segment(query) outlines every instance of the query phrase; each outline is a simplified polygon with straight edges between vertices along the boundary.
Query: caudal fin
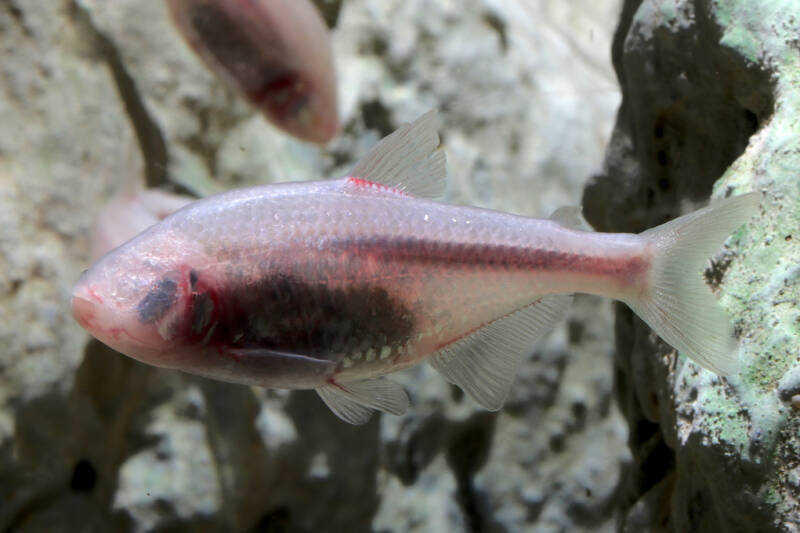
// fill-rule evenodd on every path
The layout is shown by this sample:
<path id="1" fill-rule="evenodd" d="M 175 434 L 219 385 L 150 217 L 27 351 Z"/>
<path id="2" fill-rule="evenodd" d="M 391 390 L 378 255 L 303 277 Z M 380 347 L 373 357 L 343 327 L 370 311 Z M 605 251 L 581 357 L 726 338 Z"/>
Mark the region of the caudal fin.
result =
<path id="1" fill-rule="evenodd" d="M 653 255 L 649 290 L 639 297 L 625 301 L 661 338 L 702 366 L 722 375 L 736 373 L 738 366 L 738 349 L 730 321 L 703 280 L 702 272 L 708 259 L 716 253 L 729 235 L 757 212 L 760 199 L 759 193 L 750 193 L 711 203 L 706 207 L 641 233 L 650 245 Z"/>

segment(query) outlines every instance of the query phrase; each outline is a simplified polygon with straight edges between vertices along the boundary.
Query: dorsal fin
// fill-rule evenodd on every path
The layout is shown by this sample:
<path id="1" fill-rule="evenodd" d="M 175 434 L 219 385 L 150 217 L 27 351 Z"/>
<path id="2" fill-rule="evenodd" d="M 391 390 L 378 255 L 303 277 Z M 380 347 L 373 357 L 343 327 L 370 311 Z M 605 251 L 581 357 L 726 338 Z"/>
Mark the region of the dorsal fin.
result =
<path id="1" fill-rule="evenodd" d="M 551 220 L 567 228 L 582 231 L 593 231 L 593 229 L 584 218 L 582 214 L 582 207 L 578 206 L 562 206 L 555 210 L 550 217 Z"/>
<path id="2" fill-rule="evenodd" d="M 446 158 L 444 152 L 439 148 L 439 138 L 436 128 L 436 111 L 432 110 L 423 115 L 411 124 L 404 124 L 395 131 L 381 140 L 357 163 L 348 176 L 383 185 L 413 196 L 433 198 L 443 195 L 446 184 Z"/>

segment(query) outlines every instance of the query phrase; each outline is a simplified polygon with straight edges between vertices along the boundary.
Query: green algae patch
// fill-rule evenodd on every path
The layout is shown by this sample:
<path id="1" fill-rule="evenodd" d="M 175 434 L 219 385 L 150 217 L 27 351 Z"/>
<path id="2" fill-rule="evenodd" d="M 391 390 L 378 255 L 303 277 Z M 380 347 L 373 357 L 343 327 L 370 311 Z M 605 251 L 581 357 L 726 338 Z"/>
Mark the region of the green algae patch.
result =
<path id="1" fill-rule="evenodd" d="M 741 407 L 733 398 L 727 397 L 718 387 L 701 387 L 698 396 L 698 403 L 702 409 L 709 417 L 708 435 L 716 443 L 724 443 L 733 446 L 742 451 L 748 441 L 748 430 L 749 422 L 742 412 Z"/>

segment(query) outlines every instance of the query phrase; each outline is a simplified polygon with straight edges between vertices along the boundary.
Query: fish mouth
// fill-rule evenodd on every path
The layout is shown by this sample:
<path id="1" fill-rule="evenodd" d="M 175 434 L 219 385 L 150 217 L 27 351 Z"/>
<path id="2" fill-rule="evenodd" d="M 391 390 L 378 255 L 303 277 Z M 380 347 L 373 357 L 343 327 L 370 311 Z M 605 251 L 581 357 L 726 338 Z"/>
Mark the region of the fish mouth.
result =
<path id="1" fill-rule="evenodd" d="M 73 292 L 71 299 L 71 306 L 73 318 L 85 329 L 93 334 L 97 326 L 97 301 L 84 288 L 79 285 Z"/>
<path id="2" fill-rule="evenodd" d="M 74 319 L 91 335 L 117 351 L 138 359 L 145 359 L 150 351 L 156 346 L 159 338 L 155 327 L 139 324 L 123 313 L 102 296 L 90 285 L 79 282 L 73 292 L 71 299 L 71 308 Z"/>

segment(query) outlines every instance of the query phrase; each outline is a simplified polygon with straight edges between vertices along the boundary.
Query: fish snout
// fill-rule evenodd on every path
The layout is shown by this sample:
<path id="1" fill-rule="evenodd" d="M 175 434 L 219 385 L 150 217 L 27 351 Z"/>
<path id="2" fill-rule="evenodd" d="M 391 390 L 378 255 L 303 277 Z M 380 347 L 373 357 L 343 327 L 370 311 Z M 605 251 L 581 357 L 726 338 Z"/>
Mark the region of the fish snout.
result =
<path id="1" fill-rule="evenodd" d="M 98 340 L 117 351 L 141 361 L 160 366 L 166 366 L 163 357 L 164 350 L 169 347 L 157 325 L 153 323 L 143 323 L 135 309 L 131 310 L 96 286 L 86 282 L 82 279 L 74 288 L 71 299 L 71 306 L 74 319 L 89 333 Z"/>
<path id="2" fill-rule="evenodd" d="M 98 308 L 98 304 L 102 304 L 102 298 L 96 294 L 93 295 L 85 284 L 79 282 L 74 289 L 71 298 L 71 304 L 72 314 L 75 320 L 85 329 L 90 333 L 94 334 L 94 331 L 97 326 Z"/>

